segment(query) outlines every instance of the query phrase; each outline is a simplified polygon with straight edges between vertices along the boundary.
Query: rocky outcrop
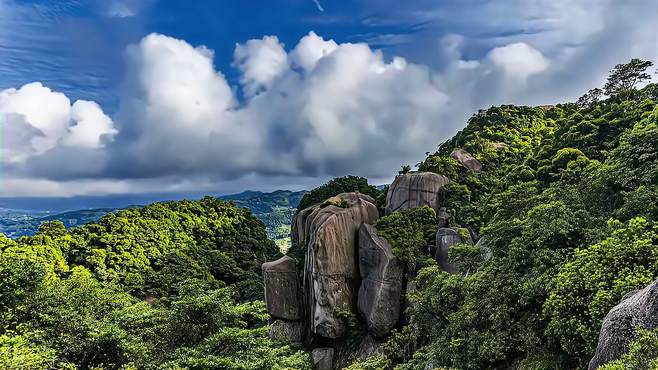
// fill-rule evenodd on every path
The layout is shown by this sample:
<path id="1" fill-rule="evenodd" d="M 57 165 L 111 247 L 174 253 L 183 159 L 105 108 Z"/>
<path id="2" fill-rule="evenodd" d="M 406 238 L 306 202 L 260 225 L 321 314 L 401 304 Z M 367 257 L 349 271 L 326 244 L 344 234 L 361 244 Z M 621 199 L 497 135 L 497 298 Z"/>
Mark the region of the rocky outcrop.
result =
<path id="1" fill-rule="evenodd" d="M 441 207 L 437 212 L 437 223 L 439 228 L 445 228 L 449 226 L 450 215 L 445 207 Z"/>
<path id="2" fill-rule="evenodd" d="M 373 356 L 384 354 L 383 346 L 386 341 L 385 339 L 376 339 L 370 334 L 366 334 L 357 344 L 352 340 L 343 340 L 337 344 L 334 353 L 334 369 L 342 369 L 348 367 L 356 361 L 364 361 Z"/>
<path id="3" fill-rule="evenodd" d="M 299 212 L 293 222 L 295 244 L 306 248 L 306 254 L 304 270 L 304 305 L 311 334 L 327 338 L 340 338 L 347 329 L 343 320 L 337 317 L 338 312 L 346 310 L 353 311 L 360 279 L 357 263 L 357 245 L 358 231 L 362 223 L 371 224 L 377 220 L 378 212 L 375 202 L 371 197 L 358 193 L 343 193 Z"/>
<path id="4" fill-rule="evenodd" d="M 658 327 L 658 279 L 643 289 L 627 294 L 618 305 L 611 309 L 604 319 L 601 330 L 595 354 L 589 364 L 589 370 L 594 370 L 600 366 L 618 358 L 626 352 L 630 343 L 635 339 L 637 328 L 654 329 Z"/>
<path id="5" fill-rule="evenodd" d="M 295 262 L 292 258 L 285 256 L 275 261 L 264 263 L 262 269 L 264 280 L 266 308 L 271 317 L 288 320 L 301 320 L 303 317 L 303 311 L 300 300 L 298 284 L 298 279 Z"/>
<path id="6" fill-rule="evenodd" d="M 271 326 L 269 333 L 269 338 L 275 340 L 283 340 L 297 343 L 301 343 L 303 339 L 304 331 L 304 321 L 296 321 L 280 320 L 280 319 L 274 321 Z"/>
<path id="7" fill-rule="evenodd" d="M 361 283 L 358 293 L 358 310 L 366 322 L 369 332 L 378 337 L 386 336 L 396 325 L 400 316 L 403 268 L 397 257 L 393 255 L 391 245 L 384 239 L 379 236 L 375 227 L 364 223 L 359 230 L 359 267 L 361 278 Z"/>
<path id="8" fill-rule="evenodd" d="M 436 246 L 435 259 L 439 265 L 440 268 L 445 271 L 451 273 L 457 273 L 459 272 L 458 268 L 449 262 L 449 250 L 451 246 L 462 243 L 473 244 L 469 233 L 465 232 L 460 235 L 459 230 L 454 228 L 439 228 L 436 234 Z"/>
<path id="9" fill-rule="evenodd" d="M 387 215 L 399 210 L 419 207 L 427 205 L 437 211 L 439 210 L 438 198 L 439 192 L 449 181 L 448 177 L 430 172 L 415 172 L 397 176 L 389 188 L 386 199 L 386 206 L 385 213 Z"/>
<path id="10" fill-rule="evenodd" d="M 333 370 L 333 366 L 334 348 L 315 348 L 311 353 L 311 357 L 314 370 Z"/>
<path id="11" fill-rule="evenodd" d="M 450 156 L 459 162 L 463 166 L 470 171 L 481 171 L 482 167 L 481 163 L 469 153 L 462 149 L 456 149 L 451 152 Z"/>

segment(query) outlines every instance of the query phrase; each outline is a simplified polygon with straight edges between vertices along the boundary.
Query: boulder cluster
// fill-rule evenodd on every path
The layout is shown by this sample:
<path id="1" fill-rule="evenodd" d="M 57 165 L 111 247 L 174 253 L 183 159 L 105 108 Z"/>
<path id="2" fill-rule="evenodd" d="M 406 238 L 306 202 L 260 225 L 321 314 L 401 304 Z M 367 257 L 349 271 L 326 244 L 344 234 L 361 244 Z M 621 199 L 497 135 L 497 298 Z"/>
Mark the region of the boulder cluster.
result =
<path id="1" fill-rule="evenodd" d="M 299 272 L 293 259 L 285 256 L 276 261 L 263 264 L 266 305 L 272 320 L 271 337 L 302 343 L 310 350 L 315 369 L 328 369 L 341 368 L 356 359 L 364 359 L 380 351 L 382 343 L 401 322 L 404 303 L 404 294 L 407 284 L 403 265 L 393 253 L 391 244 L 379 234 L 375 225 L 380 216 L 375 200 L 369 196 L 356 192 L 340 194 L 298 212 L 294 218 L 292 228 L 293 246 L 306 249 L 303 270 Z M 383 213 L 387 215 L 404 209 L 427 206 L 436 210 L 438 223 L 435 245 L 427 247 L 446 272 L 457 273 L 457 268 L 448 263 L 448 249 L 456 243 L 473 243 L 471 236 L 464 229 L 448 228 L 449 213 L 439 205 L 439 192 L 449 181 L 448 177 L 428 172 L 399 175 L 389 188 Z M 365 323 L 367 334 L 361 335 L 357 344 L 348 343 L 350 318 L 358 318 Z"/>

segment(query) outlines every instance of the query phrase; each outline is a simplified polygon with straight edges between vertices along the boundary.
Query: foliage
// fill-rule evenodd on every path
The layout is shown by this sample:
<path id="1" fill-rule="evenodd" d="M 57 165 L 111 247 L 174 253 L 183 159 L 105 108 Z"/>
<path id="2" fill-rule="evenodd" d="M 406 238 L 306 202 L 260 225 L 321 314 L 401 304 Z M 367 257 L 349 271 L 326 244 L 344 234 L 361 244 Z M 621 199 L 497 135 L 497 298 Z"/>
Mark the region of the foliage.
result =
<path id="1" fill-rule="evenodd" d="M 636 85 L 651 78 L 650 74 L 645 71 L 654 64 L 650 61 L 645 61 L 638 59 L 632 59 L 630 62 L 616 65 L 610 74 L 604 88 L 607 95 L 612 97 L 613 96 L 622 95 L 627 96 L 632 93 Z"/>
<path id="2" fill-rule="evenodd" d="M 481 251 L 469 244 L 451 247 L 450 256 L 464 275 L 450 275 L 433 266 L 421 268 L 415 280 L 417 289 L 409 294 L 408 314 L 417 327 L 417 349 L 412 358 L 398 366 L 402 369 L 445 367 L 465 369 L 503 368 L 549 368 L 572 369 L 585 367 L 591 357 L 603 317 L 628 292 L 645 286 L 658 277 L 657 262 L 658 241 L 656 235 L 658 180 L 658 114 L 655 97 L 656 85 L 650 84 L 638 91 L 622 72 L 611 78 L 632 90 L 602 100 L 599 90 L 593 90 L 577 104 L 571 103 L 539 108 L 506 106 L 490 108 L 473 116 L 465 129 L 443 144 L 419 164 L 419 169 L 450 175 L 451 182 L 441 190 L 440 204 L 448 208 L 453 226 L 469 227 L 485 238 L 494 258 L 486 263 L 481 258 Z M 462 147 L 483 163 L 482 172 L 469 172 L 448 166 L 450 152 Z M 406 228 L 401 226 L 395 233 L 402 234 Z"/>
<path id="3" fill-rule="evenodd" d="M 376 224 L 379 235 L 384 238 L 391 244 L 394 255 L 398 257 L 405 267 L 405 271 L 413 276 L 419 267 L 429 263 L 422 258 L 427 255 L 426 247 L 429 241 L 433 239 L 436 231 L 436 215 L 433 209 L 427 206 L 418 208 L 407 209 L 393 213 L 378 220 Z"/>
<path id="4" fill-rule="evenodd" d="M 370 196 L 376 199 L 380 193 L 375 186 L 369 185 L 367 179 L 359 176 L 348 176 L 335 178 L 324 184 L 310 191 L 304 195 L 297 208 L 298 211 L 306 208 L 314 204 L 320 203 L 333 196 L 346 192 L 353 192 L 357 191 Z"/>
<path id="5" fill-rule="evenodd" d="M 636 288 L 650 284 L 658 275 L 658 223 L 648 221 L 642 218 L 633 218 L 626 227 L 619 222 L 610 222 L 610 236 L 598 243 L 581 249 L 577 249 L 572 259 L 562 266 L 551 287 L 551 293 L 545 304 L 545 311 L 550 318 L 547 332 L 552 338 L 560 343 L 564 351 L 571 354 L 581 354 L 586 355 L 593 352 L 598 338 L 598 332 L 604 317 L 612 306 L 616 305 L 626 293 Z"/>
<path id="6" fill-rule="evenodd" d="M 275 258 L 277 252 L 272 242 L 267 239 L 263 225 L 246 210 L 213 198 L 203 200 L 160 203 L 107 215 L 97 222 L 68 230 L 59 222 L 43 224 L 36 235 L 15 240 L 0 238 L 0 368 L 39 368 L 205 368 L 232 369 L 309 368 L 309 357 L 298 348 L 268 338 L 267 314 L 262 300 L 262 279 L 258 262 Z"/>

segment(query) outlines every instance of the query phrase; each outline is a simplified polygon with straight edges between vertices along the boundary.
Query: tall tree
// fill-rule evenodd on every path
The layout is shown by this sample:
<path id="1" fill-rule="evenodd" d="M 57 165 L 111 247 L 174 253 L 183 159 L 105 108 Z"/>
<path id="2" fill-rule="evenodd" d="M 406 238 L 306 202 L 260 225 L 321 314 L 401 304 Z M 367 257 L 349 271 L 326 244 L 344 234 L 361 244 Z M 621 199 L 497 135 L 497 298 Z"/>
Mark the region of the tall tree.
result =
<path id="1" fill-rule="evenodd" d="M 640 59 L 634 58 L 629 63 L 616 65 L 608 78 L 606 85 L 604 86 L 605 92 L 609 97 L 617 96 L 625 100 L 629 98 L 634 89 L 638 84 L 651 78 L 650 74 L 645 71 L 654 64 L 650 61 L 645 61 Z"/>

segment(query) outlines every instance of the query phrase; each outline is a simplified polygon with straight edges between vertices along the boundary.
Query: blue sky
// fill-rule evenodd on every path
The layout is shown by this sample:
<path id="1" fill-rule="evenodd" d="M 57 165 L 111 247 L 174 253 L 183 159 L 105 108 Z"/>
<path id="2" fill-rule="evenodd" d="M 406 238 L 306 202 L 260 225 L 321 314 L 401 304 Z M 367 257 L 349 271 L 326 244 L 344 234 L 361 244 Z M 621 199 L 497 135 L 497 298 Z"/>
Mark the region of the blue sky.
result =
<path id="1" fill-rule="evenodd" d="M 465 125 L 466 119 L 477 109 L 504 103 L 535 105 L 568 101 L 601 84 L 612 67 L 633 57 L 655 60 L 658 4 L 655 0 L 481 0 L 335 1 L 319 0 L 257 1 L 59 0 L 0 0 L 0 122 L 2 132 L 0 196 L 69 196 L 154 192 L 199 193 L 227 193 L 244 189 L 309 188 L 331 177 L 350 173 L 367 176 L 378 182 L 388 182 L 400 165 L 413 164 Z"/>

